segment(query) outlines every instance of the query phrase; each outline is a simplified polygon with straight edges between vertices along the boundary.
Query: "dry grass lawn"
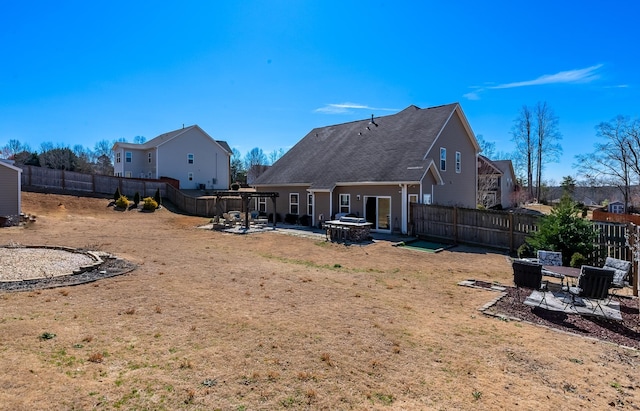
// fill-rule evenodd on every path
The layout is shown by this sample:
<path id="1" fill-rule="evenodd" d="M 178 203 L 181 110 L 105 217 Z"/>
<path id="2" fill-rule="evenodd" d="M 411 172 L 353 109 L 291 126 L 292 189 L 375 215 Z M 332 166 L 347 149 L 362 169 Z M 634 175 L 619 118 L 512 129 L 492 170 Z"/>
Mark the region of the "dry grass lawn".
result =
<path id="1" fill-rule="evenodd" d="M 57 245 L 104 250 L 140 265 L 133 273 L 80 286 L 0 295 L 0 410 L 84 409 L 188 409 L 255 410 L 288 409 L 368 410 L 372 409 L 425 410 L 639 409 L 640 403 L 639 352 L 523 323 L 483 316 L 477 309 L 497 296 L 491 292 L 455 285 L 468 278 L 511 284 L 511 270 L 505 255 L 482 249 L 459 247 L 433 255 L 394 247 L 388 241 L 362 246 L 347 246 L 271 232 L 240 236 L 196 228 L 208 219 L 175 214 L 164 208 L 154 213 L 118 212 L 108 207 L 109 200 L 24 192 L 23 210 L 38 217 L 31 226 L 0 229 L 0 244 Z"/>

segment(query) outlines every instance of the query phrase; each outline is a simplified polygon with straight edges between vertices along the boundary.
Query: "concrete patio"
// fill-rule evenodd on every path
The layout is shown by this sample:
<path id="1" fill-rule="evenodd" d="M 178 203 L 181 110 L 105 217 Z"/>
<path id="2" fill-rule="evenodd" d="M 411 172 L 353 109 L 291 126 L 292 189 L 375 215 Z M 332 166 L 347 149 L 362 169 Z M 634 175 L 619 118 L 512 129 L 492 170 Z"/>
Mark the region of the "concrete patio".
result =
<path id="1" fill-rule="evenodd" d="M 538 291 L 534 291 L 528 296 L 524 302 L 525 305 L 553 311 L 563 312 L 567 314 L 574 314 L 599 317 L 618 321 L 622 320 L 620 309 L 620 304 L 616 301 L 610 301 L 607 306 L 605 301 L 600 301 L 599 308 L 596 301 L 587 298 L 575 297 L 575 304 L 571 304 L 571 296 L 565 292 L 560 290 L 555 291 L 548 291 L 544 292 L 544 301 L 543 298 L 543 292 Z"/>

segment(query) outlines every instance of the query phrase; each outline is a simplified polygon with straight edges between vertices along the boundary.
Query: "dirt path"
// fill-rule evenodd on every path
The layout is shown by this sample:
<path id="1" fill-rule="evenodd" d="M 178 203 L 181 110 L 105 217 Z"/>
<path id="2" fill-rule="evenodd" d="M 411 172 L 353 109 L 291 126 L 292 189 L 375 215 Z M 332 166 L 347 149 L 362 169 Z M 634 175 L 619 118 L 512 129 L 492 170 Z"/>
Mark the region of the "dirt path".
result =
<path id="1" fill-rule="evenodd" d="M 32 292 L 0 293 L 0 368 L 0 409 L 224 409 L 432 409 L 439 410 L 484 409 L 637 409 L 640 405 L 638 374 L 639 352 L 531 325 L 483 316 L 477 309 L 495 297 L 495 293 L 455 285 L 467 278 L 511 284 L 511 271 L 505 255 L 480 249 L 459 247 L 433 255 L 394 247 L 384 241 L 365 246 L 346 246 L 274 233 L 240 236 L 199 229 L 208 220 L 171 213 L 166 208 L 155 213 L 117 212 L 108 207 L 109 200 L 23 192 L 23 210 L 38 217 L 30 226 L 0 229 L 0 244 L 57 245 L 106 251 L 137 264 L 138 268 L 129 274 L 84 285 Z"/>

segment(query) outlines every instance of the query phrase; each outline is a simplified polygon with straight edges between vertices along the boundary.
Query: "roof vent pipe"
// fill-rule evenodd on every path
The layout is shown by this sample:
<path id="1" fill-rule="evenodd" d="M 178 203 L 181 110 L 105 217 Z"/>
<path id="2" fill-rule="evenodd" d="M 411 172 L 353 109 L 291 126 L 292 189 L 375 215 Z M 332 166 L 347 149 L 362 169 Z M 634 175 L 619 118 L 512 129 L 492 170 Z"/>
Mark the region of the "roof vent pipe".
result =
<path id="1" fill-rule="evenodd" d="M 369 124 L 372 124 L 377 127 L 378 126 L 376 122 L 375 124 L 374 117 L 374 116 L 372 113 L 371 118 L 371 120 Z"/>

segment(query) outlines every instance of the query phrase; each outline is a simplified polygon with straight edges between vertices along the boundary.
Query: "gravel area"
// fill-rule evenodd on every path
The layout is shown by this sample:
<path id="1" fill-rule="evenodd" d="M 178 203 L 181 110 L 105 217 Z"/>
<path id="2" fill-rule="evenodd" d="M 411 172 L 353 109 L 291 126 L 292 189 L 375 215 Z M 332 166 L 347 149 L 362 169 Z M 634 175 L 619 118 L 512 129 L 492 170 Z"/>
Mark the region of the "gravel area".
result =
<path id="1" fill-rule="evenodd" d="M 35 279 L 40 278 L 48 278 L 71 274 L 76 270 L 83 266 L 94 264 L 97 260 L 86 254 L 67 251 L 59 249 L 45 248 L 35 248 L 31 247 L 27 248 L 17 247 L 0 247 L 0 281 L 18 281 Z"/>
<path id="2" fill-rule="evenodd" d="M 0 291 L 24 291 L 81 284 L 130 272 L 136 268 L 135 264 L 99 251 L 84 252 L 46 247 L 0 247 Z"/>

